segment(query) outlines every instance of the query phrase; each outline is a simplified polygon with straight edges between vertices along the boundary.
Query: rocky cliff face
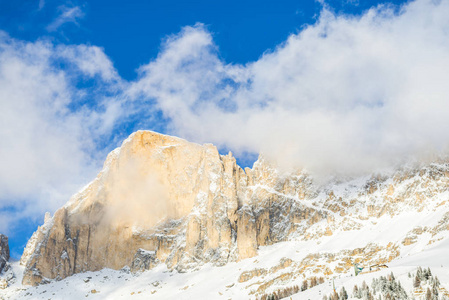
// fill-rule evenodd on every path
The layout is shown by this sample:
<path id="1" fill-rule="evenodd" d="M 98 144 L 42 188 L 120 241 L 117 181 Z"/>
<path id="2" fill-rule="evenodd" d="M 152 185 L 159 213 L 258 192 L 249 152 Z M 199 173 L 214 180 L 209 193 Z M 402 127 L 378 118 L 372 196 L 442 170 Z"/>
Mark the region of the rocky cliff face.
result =
<path id="1" fill-rule="evenodd" d="M 415 169 L 405 169 L 383 176 L 378 175 L 345 182 L 331 182 L 326 185 L 316 185 L 311 177 L 303 172 L 281 173 L 261 157 L 251 169 L 241 170 L 232 154 L 220 155 L 214 146 L 193 144 L 181 139 L 146 131 L 139 131 L 130 136 L 121 147 L 110 153 L 100 174 L 51 218 L 47 216 L 44 225 L 38 229 L 28 243 L 21 261 L 26 267 L 23 283 L 35 285 L 54 278 L 64 278 L 78 272 L 99 270 L 106 267 L 116 269 L 128 266 L 138 272 L 164 262 L 168 267 L 182 272 L 188 269 L 194 269 L 207 262 L 219 265 L 255 256 L 259 247 L 290 239 L 309 240 L 331 235 L 336 231 L 359 230 L 367 219 L 373 221 L 387 214 L 394 215 L 407 210 L 419 211 L 425 208 L 447 207 L 447 197 L 438 197 L 448 192 L 449 168 L 447 164 L 433 164 Z M 379 261 L 389 261 L 397 255 L 397 247 L 379 248 L 383 255 L 372 254 L 373 245 L 366 246 L 366 252 Z M 445 218 L 436 232 L 449 229 L 449 218 Z M 303 269 L 313 263 L 313 257 L 297 267 Z M 342 272 L 352 266 L 347 262 L 341 266 Z"/>
<path id="2" fill-rule="evenodd" d="M 8 240 L 8 237 L 2 234 L 0 234 L 0 272 L 1 274 L 3 270 L 7 264 L 10 256 Z"/>
<path id="3" fill-rule="evenodd" d="M 230 260 L 241 259 L 255 254 L 256 242 L 237 247 L 237 230 L 241 236 L 255 234 L 251 229 L 250 215 L 239 213 L 244 203 L 247 178 L 242 169 L 237 166 L 232 155 L 221 156 L 213 145 L 197 145 L 181 139 L 150 132 L 137 132 L 124 142 L 121 148 L 110 153 L 102 171 L 94 181 L 76 195 L 35 233 L 27 246 L 22 262 L 27 268 L 23 282 L 27 284 L 36 284 L 47 278 L 63 278 L 75 273 L 90 270 L 97 270 L 105 267 L 119 269 L 127 265 L 131 266 L 137 250 L 141 248 L 150 251 L 155 251 L 158 260 L 180 270 L 199 260 L 223 264 Z"/>
<path id="4" fill-rule="evenodd" d="M 10 258 L 10 254 L 8 241 L 8 237 L 2 234 L 0 234 L 0 289 L 4 289 L 9 286 L 7 285 L 14 279 L 14 275 L 8 262 Z"/>

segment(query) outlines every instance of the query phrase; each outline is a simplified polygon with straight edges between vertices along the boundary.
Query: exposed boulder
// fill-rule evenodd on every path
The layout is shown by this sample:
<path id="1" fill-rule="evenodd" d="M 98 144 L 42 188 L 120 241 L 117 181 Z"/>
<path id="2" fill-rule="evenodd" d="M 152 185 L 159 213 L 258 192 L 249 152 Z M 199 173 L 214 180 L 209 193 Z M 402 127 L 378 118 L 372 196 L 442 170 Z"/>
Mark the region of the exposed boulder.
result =
<path id="1" fill-rule="evenodd" d="M 142 249 L 138 249 L 138 250 L 135 255 L 130 269 L 133 273 L 146 271 L 151 269 L 159 263 L 159 261 L 156 256 L 156 252 L 154 251 L 149 251 Z"/>

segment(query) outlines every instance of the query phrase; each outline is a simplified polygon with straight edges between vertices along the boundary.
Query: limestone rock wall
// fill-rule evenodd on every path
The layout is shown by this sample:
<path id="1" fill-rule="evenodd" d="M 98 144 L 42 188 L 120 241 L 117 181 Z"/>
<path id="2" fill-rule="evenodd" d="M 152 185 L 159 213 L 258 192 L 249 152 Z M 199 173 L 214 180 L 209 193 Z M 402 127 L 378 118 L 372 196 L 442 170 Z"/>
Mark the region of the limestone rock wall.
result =
<path id="1" fill-rule="evenodd" d="M 261 156 L 251 169 L 241 170 L 232 154 L 220 155 L 212 144 L 198 145 L 178 138 L 147 131 L 138 131 L 123 142 L 122 146 L 109 154 L 102 170 L 92 182 L 72 198 L 36 231 L 28 243 L 20 263 L 26 266 L 23 284 L 37 285 L 51 279 L 63 278 L 79 272 L 100 270 L 105 267 L 119 269 L 127 266 L 139 271 L 161 263 L 180 272 L 196 268 L 207 262 L 219 265 L 255 256 L 259 247 L 294 238 L 306 240 L 333 234 L 334 230 L 357 230 L 362 226 L 360 221 L 380 217 L 386 213 L 397 214 L 406 209 L 421 210 L 430 203 L 436 206 L 436 195 L 447 193 L 449 185 L 449 164 L 432 164 L 421 168 L 399 170 L 387 176 L 374 175 L 363 179 L 340 181 L 330 181 L 325 185 L 317 185 L 306 172 L 298 171 L 281 172 Z"/>
<path id="2" fill-rule="evenodd" d="M 155 252 L 157 260 L 181 271 L 205 262 L 221 265 L 256 255 L 258 246 L 279 240 L 275 232 L 262 231 L 263 237 L 258 237 L 257 225 L 265 224 L 270 216 L 255 224 L 259 213 L 255 211 L 254 198 L 260 196 L 249 187 L 249 182 L 269 180 L 267 171 L 254 170 L 251 174 L 246 174 L 237 164 L 232 154 L 221 156 L 214 145 L 198 145 L 178 138 L 140 130 L 129 137 L 121 147 L 110 153 L 101 172 L 96 179 L 75 196 L 40 227 L 30 240 L 21 261 L 26 267 L 23 283 L 34 285 L 53 278 L 64 278 L 78 272 L 108 268 L 118 269 L 131 265 L 138 248 Z"/>

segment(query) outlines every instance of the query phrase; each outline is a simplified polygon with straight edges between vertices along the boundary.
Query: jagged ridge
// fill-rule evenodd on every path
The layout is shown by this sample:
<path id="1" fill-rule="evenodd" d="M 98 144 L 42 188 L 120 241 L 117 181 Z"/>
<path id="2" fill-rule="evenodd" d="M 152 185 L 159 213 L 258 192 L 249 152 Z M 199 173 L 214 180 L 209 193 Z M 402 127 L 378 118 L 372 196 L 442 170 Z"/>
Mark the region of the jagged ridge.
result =
<path id="1" fill-rule="evenodd" d="M 130 136 L 122 146 L 109 154 L 103 169 L 94 181 L 76 195 L 35 233 L 26 250 L 22 262 L 26 267 L 23 284 L 39 284 L 49 278 L 63 278 L 79 272 L 100 270 L 105 267 L 116 269 L 131 265 L 140 248 L 154 253 L 147 258 L 152 262 L 144 265 L 153 266 L 156 261 L 182 272 L 209 262 L 219 265 L 255 256 L 259 247 L 290 239 L 309 240 L 332 235 L 336 232 L 357 230 L 386 215 L 398 215 L 404 211 L 418 211 L 447 207 L 449 168 L 446 163 L 428 165 L 424 167 L 400 170 L 386 176 L 377 175 L 339 183 L 335 182 L 320 186 L 313 183 L 312 177 L 301 171 L 281 173 L 261 157 L 251 169 L 242 170 L 231 155 L 220 155 L 213 145 L 197 145 L 184 140 L 147 131 L 139 131 Z M 362 247 L 354 247 L 341 255 L 329 254 L 327 260 L 333 262 L 340 259 L 333 269 L 319 271 L 325 274 L 347 271 L 352 265 L 351 256 L 358 255 L 376 262 L 388 262 L 399 255 L 399 244 L 413 243 L 413 237 L 423 232 L 430 232 L 436 240 L 439 232 L 449 229 L 447 214 L 435 228 L 405 228 L 406 232 L 410 231 L 408 238 L 383 245 L 366 244 Z M 305 266 L 316 266 L 327 257 L 312 255 L 296 265 L 297 270 L 306 273 Z"/>

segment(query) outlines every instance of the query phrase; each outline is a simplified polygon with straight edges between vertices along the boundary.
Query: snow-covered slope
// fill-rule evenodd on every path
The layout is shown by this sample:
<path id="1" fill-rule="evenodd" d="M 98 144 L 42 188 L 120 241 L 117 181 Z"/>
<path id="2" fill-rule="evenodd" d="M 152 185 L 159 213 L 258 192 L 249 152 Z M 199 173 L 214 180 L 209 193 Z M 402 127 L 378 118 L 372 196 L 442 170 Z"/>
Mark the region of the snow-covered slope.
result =
<path id="1" fill-rule="evenodd" d="M 258 295 L 252 294 L 261 284 L 268 283 L 277 278 L 274 284 L 267 289 L 266 294 L 280 289 L 296 285 L 301 286 L 303 281 L 301 274 L 297 273 L 290 279 L 282 280 L 282 274 L 295 273 L 295 269 L 291 266 L 253 278 L 244 282 L 239 282 L 240 275 L 246 271 L 257 269 L 269 269 L 274 266 L 278 266 L 282 258 L 290 258 L 295 261 L 307 255 L 308 251 L 319 251 L 321 245 L 306 244 L 292 241 L 265 247 L 260 251 L 260 256 L 218 267 L 209 264 L 204 266 L 200 270 L 183 273 L 168 270 L 165 265 L 161 265 L 151 270 L 136 274 L 130 273 L 128 269 L 118 270 L 104 269 L 100 271 L 76 274 L 61 281 L 53 281 L 48 284 L 35 287 L 24 287 L 17 283 L 0 293 L 6 299 L 79 299 L 83 298 L 96 299 L 255 299 Z M 323 295 L 331 295 L 334 287 L 339 292 L 343 286 L 348 292 L 350 299 L 356 299 L 353 295 L 353 288 L 355 284 L 361 287 L 364 281 L 370 286 L 373 279 L 382 276 L 387 276 L 392 272 L 400 282 L 410 298 L 426 299 L 419 296 L 421 290 L 425 291 L 428 284 L 422 283 L 422 289 L 413 288 L 413 282 L 414 276 L 409 277 L 409 273 L 416 273 L 418 266 L 426 267 L 430 266 L 433 275 L 438 277 L 441 284 L 439 288 L 441 298 L 449 289 L 449 239 L 443 239 L 425 250 L 399 258 L 388 264 L 389 268 L 369 273 L 362 273 L 356 277 L 352 272 L 327 276 L 324 283 L 295 294 L 291 295 L 292 299 L 323 299 Z M 24 267 L 18 266 L 18 262 L 13 262 L 12 266 L 19 276 Z M 305 246 L 311 246 L 309 250 Z"/>
<path id="2" fill-rule="evenodd" d="M 430 267 L 440 280 L 442 293 L 448 289 L 449 217 L 449 163 L 443 161 L 404 167 L 397 170 L 354 179 L 318 181 L 302 170 L 281 172 L 262 157 L 249 169 L 242 170 L 231 155 L 221 156 L 213 145 L 196 145 L 180 139 L 149 132 L 138 132 L 130 137 L 121 148 L 110 154 L 103 170 L 93 182 L 75 196 L 37 231 L 27 247 L 22 262 L 26 264 L 24 283 L 50 282 L 32 289 L 15 285 L 4 291 L 8 298 L 76 299 L 80 297 L 121 298 L 190 299 L 194 297 L 214 299 L 233 299 L 262 298 L 275 292 L 291 293 L 308 285 L 325 282 L 291 296 L 300 299 L 320 299 L 334 291 L 332 281 L 338 291 L 343 285 L 351 295 L 354 284 L 361 286 L 364 279 L 369 286 L 373 278 L 393 272 L 411 297 L 413 278 L 407 276 L 419 266 Z M 162 182 L 168 192 L 155 191 L 175 210 L 161 219 L 161 210 L 149 218 L 141 212 L 151 210 L 145 195 L 155 195 L 146 185 Z M 354 278 L 354 263 L 365 269 Z M 134 271 L 150 269 L 141 274 L 130 274 L 128 266 Z M 365 273 L 372 265 L 385 265 L 389 268 L 372 267 L 372 273 Z M 145 193 L 135 192 L 143 187 Z M 110 218 L 111 206 L 114 218 Z"/>

